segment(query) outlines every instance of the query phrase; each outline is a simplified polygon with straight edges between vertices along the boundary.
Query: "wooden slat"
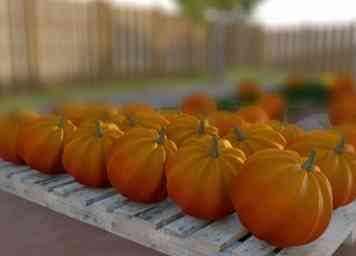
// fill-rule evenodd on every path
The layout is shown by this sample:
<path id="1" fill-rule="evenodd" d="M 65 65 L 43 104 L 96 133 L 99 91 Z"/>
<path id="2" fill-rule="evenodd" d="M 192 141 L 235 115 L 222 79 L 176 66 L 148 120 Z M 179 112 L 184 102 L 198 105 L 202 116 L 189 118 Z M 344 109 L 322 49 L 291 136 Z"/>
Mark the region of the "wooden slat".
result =
<path id="1" fill-rule="evenodd" d="M 95 203 L 96 202 L 103 200 L 116 194 L 115 190 L 113 188 L 101 189 L 94 189 L 86 187 L 85 188 L 78 190 L 74 191 L 74 192 L 69 194 L 67 199 L 66 202 L 72 205 L 87 207 Z"/>
<path id="2" fill-rule="evenodd" d="M 56 194 L 65 197 L 69 195 L 70 193 L 78 191 L 85 188 L 84 187 L 84 186 L 76 182 L 75 183 L 71 183 L 66 185 L 54 188 L 53 191 Z"/>
<path id="3" fill-rule="evenodd" d="M 186 237 L 190 235 L 209 224 L 209 221 L 198 219 L 187 215 L 171 223 L 164 227 L 163 228 L 164 231 L 170 234 L 177 235 L 175 236 L 182 237 Z"/>
<path id="4" fill-rule="evenodd" d="M 156 229 L 158 229 L 169 223 L 174 221 L 184 215 L 181 210 L 181 209 L 171 202 L 171 201 L 168 200 L 156 207 L 146 211 L 142 213 L 137 216 L 137 220 L 140 221 L 140 220 L 145 224 Z"/>
<path id="5" fill-rule="evenodd" d="M 191 239 L 192 241 L 192 248 L 201 251 L 214 251 L 218 252 L 223 250 L 241 238 L 248 234 L 248 232 L 245 228 L 240 222 L 236 214 L 231 214 L 233 215 L 228 216 L 223 219 L 214 222 L 192 235 Z"/>
<path id="6" fill-rule="evenodd" d="M 334 253 L 342 243 L 342 242 L 346 240 L 353 230 L 354 224 L 356 220 L 356 211 L 350 212 L 347 211 L 343 208 L 336 210 L 329 226 L 325 233 L 317 240 L 305 246 L 288 248 L 281 251 L 277 256 L 332 256 Z"/>
<path id="7" fill-rule="evenodd" d="M 258 239 L 253 236 L 244 241 L 239 247 L 238 247 L 232 251 L 232 255 L 235 256 L 266 256 L 270 254 L 276 248 Z"/>
<path id="8" fill-rule="evenodd" d="M 98 202 L 93 205 L 92 208 L 96 212 L 114 213 L 114 210 L 120 207 L 126 203 L 128 202 L 127 198 L 123 196 L 120 194 L 115 194 Z"/>
<path id="9" fill-rule="evenodd" d="M 143 212 L 152 208 L 156 207 L 156 205 L 154 204 L 144 204 L 133 202 L 127 202 L 129 203 L 125 204 L 121 207 L 114 210 L 114 213 L 117 213 L 122 214 L 128 217 L 132 217 L 137 215 Z"/>
<path id="10" fill-rule="evenodd" d="M 0 176 L 3 176 L 7 178 L 7 179 L 14 175 L 18 173 L 21 173 L 26 172 L 30 170 L 30 168 L 26 166 L 19 166 L 7 165 L 7 166 L 0 168 Z"/>

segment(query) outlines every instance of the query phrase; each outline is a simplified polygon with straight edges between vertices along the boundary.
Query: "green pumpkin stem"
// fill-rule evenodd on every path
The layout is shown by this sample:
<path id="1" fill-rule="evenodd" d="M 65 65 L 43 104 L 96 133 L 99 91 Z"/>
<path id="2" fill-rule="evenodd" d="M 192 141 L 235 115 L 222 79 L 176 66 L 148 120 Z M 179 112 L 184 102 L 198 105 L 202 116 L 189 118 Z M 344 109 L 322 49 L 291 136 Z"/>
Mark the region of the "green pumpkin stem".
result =
<path id="1" fill-rule="evenodd" d="M 212 157 L 214 158 L 218 158 L 220 154 L 219 149 L 219 140 L 218 136 L 214 135 L 212 138 L 212 146 L 210 152 Z"/>
<path id="2" fill-rule="evenodd" d="M 246 139 L 246 135 L 243 133 L 239 127 L 235 127 L 234 130 L 235 134 L 238 139 L 238 140 L 242 141 Z"/>
<path id="3" fill-rule="evenodd" d="M 307 171 L 312 171 L 314 164 L 314 163 L 316 159 L 316 151 L 314 150 L 312 150 L 309 155 L 308 159 L 306 160 L 302 166 L 303 169 Z"/>
<path id="4" fill-rule="evenodd" d="M 199 123 L 197 130 L 197 132 L 200 136 L 201 135 L 205 134 L 206 126 L 206 121 L 204 120 L 200 120 Z"/>
<path id="5" fill-rule="evenodd" d="M 161 128 L 159 132 L 159 135 L 156 141 L 156 143 L 161 145 L 165 143 L 166 139 L 166 130 L 165 128 Z"/>
<path id="6" fill-rule="evenodd" d="M 65 124 L 65 120 L 63 116 L 60 116 L 59 118 L 58 127 L 61 129 L 63 129 Z"/>
<path id="7" fill-rule="evenodd" d="M 96 123 L 96 133 L 97 137 L 101 138 L 102 136 L 103 138 L 103 131 L 101 125 L 101 121 L 97 120 Z"/>
<path id="8" fill-rule="evenodd" d="M 343 135 L 340 142 L 335 148 L 335 152 L 338 154 L 342 154 L 345 148 L 346 143 L 346 139 Z"/>

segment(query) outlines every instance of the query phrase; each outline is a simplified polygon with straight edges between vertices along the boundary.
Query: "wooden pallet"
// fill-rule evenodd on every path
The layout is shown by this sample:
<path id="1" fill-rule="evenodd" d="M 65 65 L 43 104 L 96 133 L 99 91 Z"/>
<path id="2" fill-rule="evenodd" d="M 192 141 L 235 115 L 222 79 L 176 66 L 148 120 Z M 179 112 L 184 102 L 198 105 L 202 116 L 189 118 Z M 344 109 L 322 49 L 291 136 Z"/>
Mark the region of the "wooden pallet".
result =
<path id="1" fill-rule="evenodd" d="M 101 190 L 90 189 L 74 181 L 72 177 L 65 174 L 53 177 L 42 174 L 25 166 L 16 166 L 10 163 L 0 160 L 0 189 L 4 190 L 63 214 L 98 227 L 107 231 L 170 255 L 175 256 L 263 256 L 267 255 L 324 256 L 332 255 L 343 242 L 353 242 L 356 232 L 356 202 L 348 206 L 335 211 L 331 224 L 325 234 L 318 240 L 306 246 L 286 249 L 275 248 L 253 237 L 241 224 L 236 215 L 231 215 L 223 219 L 213 222 L 204 221 L 183 214 L 177 206 L 169 200 L 157 204 L 147 205 L 131 202 L 121 195 L 116 193 L 112 188 Z"/>

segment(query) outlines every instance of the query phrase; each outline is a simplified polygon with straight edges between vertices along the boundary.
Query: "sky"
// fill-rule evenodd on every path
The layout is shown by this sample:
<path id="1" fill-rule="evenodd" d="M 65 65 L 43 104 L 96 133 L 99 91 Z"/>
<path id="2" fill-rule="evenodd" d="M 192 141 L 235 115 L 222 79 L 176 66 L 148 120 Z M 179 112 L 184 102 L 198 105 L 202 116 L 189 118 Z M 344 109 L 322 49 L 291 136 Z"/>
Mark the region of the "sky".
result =
<path id="1" fill-rule="evenodd" d="M 267 25 L 274 26 L 309 23 L 335 23 L 356 22 L 356 0 L 264 0 L 256 10 L 254 16 L 257 21 Z M 124 4 L 137 5 L 143 7 L 150 7 L 155 6 L 163 8 L 170 11 L 176 11 L 176 6 L 173 0 L 113 0 L 119 3 Z"/>

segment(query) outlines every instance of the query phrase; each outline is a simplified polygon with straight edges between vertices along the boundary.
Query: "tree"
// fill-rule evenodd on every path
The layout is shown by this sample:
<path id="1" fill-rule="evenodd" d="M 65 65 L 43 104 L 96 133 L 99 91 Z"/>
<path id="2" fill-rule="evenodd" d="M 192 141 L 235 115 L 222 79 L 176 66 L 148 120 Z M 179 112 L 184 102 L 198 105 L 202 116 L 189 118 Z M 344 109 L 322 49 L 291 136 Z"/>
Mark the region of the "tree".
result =
<path id="1" fill-rule="evenodd" d="M 224 32 L 226 23 L 236 22 L 238 19 L 242 19 L 249 17 L 254 8 L 261 0 L 176 0 L 176 1 L 182 9 L 185 14 L 196 20 L 210 20 L 214 25 L 214 32 L 216 55 L 214 59 L 214 72 L 218 83 L 222 83 L 224 79 L 225 64 L 224 55 L 224 45 L 225 37 Z"/>

